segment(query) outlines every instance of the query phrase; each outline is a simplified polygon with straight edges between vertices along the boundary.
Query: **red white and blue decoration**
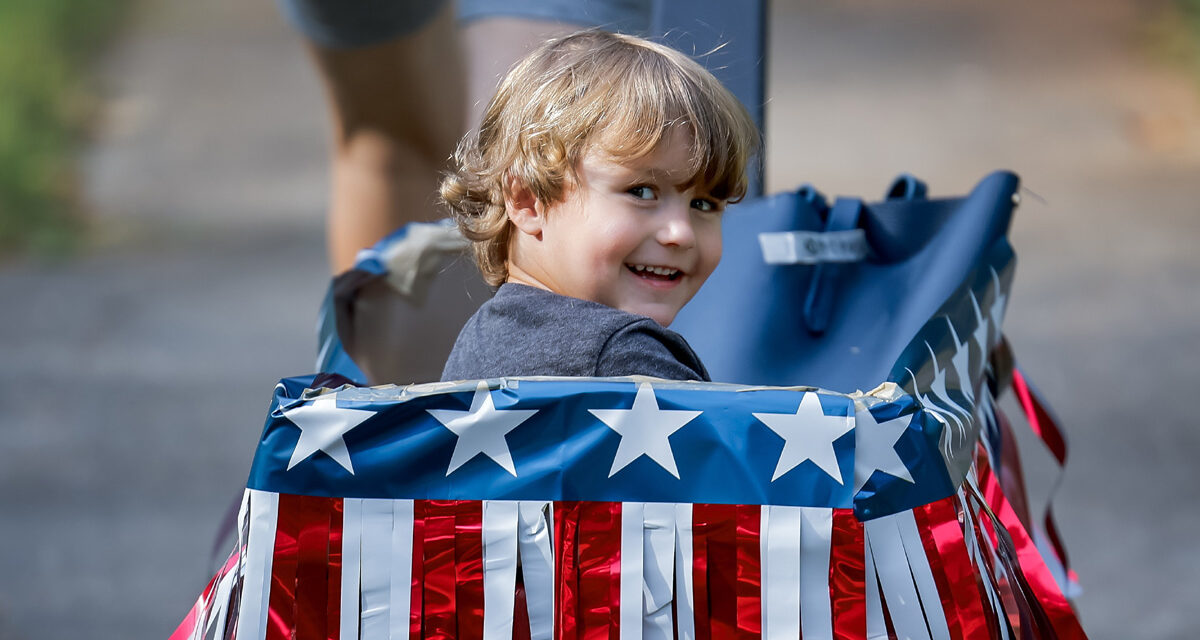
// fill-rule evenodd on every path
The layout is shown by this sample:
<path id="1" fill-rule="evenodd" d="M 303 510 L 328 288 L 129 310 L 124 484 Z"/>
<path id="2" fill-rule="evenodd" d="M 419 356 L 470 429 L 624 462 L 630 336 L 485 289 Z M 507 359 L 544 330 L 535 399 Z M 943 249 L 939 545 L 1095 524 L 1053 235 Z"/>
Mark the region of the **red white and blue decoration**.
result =
<path id="1" fill-rule="evenodd" d="M 330 376 L 287 379 L 278 384 L 241 504 L 235 548 L 171 639 L 751 640 L 760 638 L 1071 639 L 1086 638 L 1063 592 L 1072 584 L 1051 519 L 1037 524 L 1027 511 L 1010 423 L 997 408 L 995 395 L 1011 386 L 1033 427 L 1063 464 L 1067 449 L 1049 413 L 1020 372 L 1010 373 L 992 355 L 1004 346 L 1000 327 L 1012 279 L 1013 253 L 1003 243 L 991 248 L 910 340 L 883 383 L 868 392 L 842 393 L 813 388 L 666 381 L 646 378 L 526 378 L 363 388 Z"/>

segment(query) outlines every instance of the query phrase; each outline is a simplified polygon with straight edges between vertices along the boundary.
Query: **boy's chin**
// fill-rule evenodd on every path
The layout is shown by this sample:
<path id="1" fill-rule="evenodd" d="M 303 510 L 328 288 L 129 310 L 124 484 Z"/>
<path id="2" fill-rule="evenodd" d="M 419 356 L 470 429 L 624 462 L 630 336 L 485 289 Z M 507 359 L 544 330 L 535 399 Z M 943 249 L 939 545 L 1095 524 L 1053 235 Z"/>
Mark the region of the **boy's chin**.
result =
<path id="1" fill-rule="evenodd" d="M 640 305 L 635 308 L 627 308 L 622 310 L 651 318 L 664 327 L 668 326 L 674 319 L 680 310 L 676 308 L 668 308 L 658 305 Z"/>

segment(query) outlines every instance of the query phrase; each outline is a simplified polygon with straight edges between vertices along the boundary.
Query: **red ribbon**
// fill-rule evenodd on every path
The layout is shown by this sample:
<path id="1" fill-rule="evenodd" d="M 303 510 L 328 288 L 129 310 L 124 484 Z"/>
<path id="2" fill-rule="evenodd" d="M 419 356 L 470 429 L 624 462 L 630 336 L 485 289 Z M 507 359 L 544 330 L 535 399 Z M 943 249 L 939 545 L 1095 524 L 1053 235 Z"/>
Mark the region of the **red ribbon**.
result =
<path id="1" fill-rule="evenodd" d="M 514 595 L 513 630 L 513 640 L 531 640 L 531 627 L 528 612 L 528 598 L 523 583 L 523 579 L 518 566 L 518 571 Z"/>
<path id="2" fill-rule="evenodd" d="M 274 544 L 266 635 L 267 640 L 316 639 L 336 639 L 338 635 L 338 619 L 336 612 L 340 603 L 341 499 L 334 498 L 280 494 L 277 511 L 276 535 Z"/>
<path id="3" fill-rule="evenodd" d="M 701 639 L 701 626 L 707 626 L 707 640 L 738 640 L 737 613 L 737 510 L 735 505 L 711 504 L 697 504 L 693 507 L 695 539 L 703 543 L 695 545 L 694 552 L 697 561 L 703 564 L 703 573 L 697 572 L 695 581 L 697 586 L 697 636 Z M 703 607 L 707 608 L 707 619 L 701 617 L 700 586 L 702 582 L 706 597 Z"/>
<path id="4" fill-rule="evenodd" d="M 200 597 L 171 635 L 168 640 L 189 640 L 194 634 L 196 627 L 207 624 L 207 619 L 216 604 L 212 601 L 218 582 L 239 563 L 239 554 L 235 551 L 228 559 L 224 566 L 216 572 L 207 584 Z"/>
<path id="5" fill-rule="evenodd" d="M 692 511 L 693 588 L 694 626 L 697 640 L 712 640 L 709 622 L 711 618 L 709 607 L 707 538 L 705 529 L 708 518 L 707 511 L 707 505 L 695 504 Z"/>
<path id="6" fill-rule="evenodd" d="M 577 543 L 580 502 L 555 502 L 553 522 L 555 528 L 553 540 L 557 572 L 555 583 L 555 623 L 554 628 L 555 640 L 578 640 L 579 635 L 578 621 L 580 617 L 579 604 L 579 570 L 577 556 Z"/>
<path id="7" fill-rule="evenodd" d="M 428 500 L 424 501 L 424 603 L 422 632 L 424 640 L 453 640 L 458 637 L 456 609 L 456 589 L 457 571 L 455 566 L 456 554 L 456 516 L 457 506 L 455 501 Z"/>
<path id="8" fill-rule="evenodd" d="M 1018 400 L 1026 416 L 1031 429 L 1046 445 L 1059 463 L 1060 467 L 1065 468 L 1067 455 L 1067 447 L 1065 437 L 1060 427 L 1040 395 L 1019 369 L 1014 368 L 1012 385 Z M 1071 568 L 1065 546 L 1062 542 L 1049 504 L 1047 504 L 1043 521 L 1046 534 L 1059 561 L 1067 573 L 1068 580 L 1075 582 L 1079 579 Z M 1021 505 L 1014 505 L 1019 516 L 1021 514 Z M 1028 530 L 1030 522 L 1027 517 L 1023 520 Z"/>
<path id="9" fill-rule="evenodd" d="M 736 505 L 737 527 L 737 627 L 739 640 L 753 640 L 761 638 L 762 609 L 761 596 L 762 591 L 761 576 L 761 545 L 760 540 L 761 518 L 761 507 L 757 505 Z"/>
<path id="10" fill-rule="evenodd" d="M 298 549 L 298 537 L 302 524 L 299 506 L 303 500 L 302 496 L 280 494 L 278 500 L 276 532 L 271 570 L 271 581 L 266 633 L 266 640 L 291 640 L 295 632 L 295 596 Z"/>
<path id="11" fill-rule="evenodd" d="M 1004 413 L 997 407 L 994 412 L 1001 439 L 999 460 L 1000 470 L 998 474 L 1004 495 L 1008 497 L 1010 503 L 1027 528 L 1032 521 L 1028 505 L 1028 495 L 1024 482 L 1024 475 L 1018 447 L 1011 424 Z"/>
<path id="12" fill-rule="evenodd" d="M 456 580 L 456 607 L 458 630 L 458 638 L 471 639 L 483 637 L 483 609 L 484 605 L 482 531 L 482 501 L 460 501 L 457 506 L 455 536 L 455 553 L 457 573 Z"/>
<path id="13" fill-rule="evenodd" d="M 580 614 L 581 640 L 619 640 L 621 509 L 620 503 L 610 502 L 581 502 L 579 506 L 579 521 L 577 533 L 578 583 L 578 605 Z"/>
<path id="14" fill-rule="evenodd" d="M 341 577 L 342 563 L 342 545 L 344 514 L 344 501 L 340 499 L 331 499 L 329 506 L 328 570 L 326 612 L 327 637 L 331 640 L 337 640 L 340 636 Z"/>
<path id="15" fill-rule="evenodd" d="M 984 605 L 985 595 L 967 549 L 962 524 L 959 520 L 955 496 L 919 507 L 913 511 L 939 592 L 952 637 L 970 640 L 995 640 L 999 638 L 994 616 L 990 615 L 990 608 Z"/>
<path id="16" fill-rule="evenodd" d="M 982 468 L 979 476 L 987 503 L 1000 507 L 993 510 L 994 516 L 1003 527 L 1003 532 L 997 531 L 997 541 L 1001 548 L 1000 558 L 1010 564 L 1009 568 L 1015 587 L 1029 595 L 1025 599 L 1029 606 L 1034 623 L 1054 633 L 1061 640 L 1082 639 L 1087 638 L 1074 614 L 1051 573 L 1044 563 L 1039 551 L 1004 495 L 997 479 L 988 469 Z"/>
<path id="17" fill-rule="evenodd" d="M 414 500 L 414 508 L 412 562 L 411 568 L 412 576 L 410 607 L 410 640 L 421 640 L 423 621 L 424 565 L 425 508 L 425 501 Z"/>
<path id="18" fill-rule="evenodd" d="M 338 633 L 328 627 L 329 595 L 330 591 L 329 566 L 330 532 L 334 498 L 314 497 L 298 497 L 295 507 L 300 516 L 301 525 L 297 538 L 298 547 L 297 556 L 295 599 L 295 637 L 307 640 L 337 638 Z M 338 592 L 340 597 L 340 583 Z"/>
<path id="19" fill-rule="evenodd" d="M 833 509 L 829 584 L 834 637 L 840 640 L 854 640 L 866 637 L 866 588 L 865 583 L 864 530 L 861 522 L 855 517 L 852 509 Z"/>
<path id="20" fill-rule="evenodd" d="M 975 492 L 973 487 L 966 485 L 970 492 L 967 498 L 967 504 L 972 513 L 971 521 L 977 539 L 981 547 L 980 555 L 985 566 L 980 575 L 989 580 L 1000 603 L 1000 609 L 997 613 L 997 624 L 1008 624 L 1012 635 L 1020 636 L 1023 628 L 1031 633 L 1031 616 L 1024 598 L 1015 590 L 1019 585 L 1014 585 L 1009 564 L 1004 562 L 997 530 L 998 522 L 994 521 L 985 500 Z M 991 474 L 982 455 L 975 469 L 984 474 Z"/>
<path id="21" fill-rule="evenodd" d="M 1012 376 L 1012 385 L 1018 400 L 1027 417 L 1031 430 L 1043 440 L 1061 466 L 1065 466 L 1067 453 L 1066 443 L 1061 430 L 1041 399 L 1029 384 L 1020 369 L 1014 368 Z"/>

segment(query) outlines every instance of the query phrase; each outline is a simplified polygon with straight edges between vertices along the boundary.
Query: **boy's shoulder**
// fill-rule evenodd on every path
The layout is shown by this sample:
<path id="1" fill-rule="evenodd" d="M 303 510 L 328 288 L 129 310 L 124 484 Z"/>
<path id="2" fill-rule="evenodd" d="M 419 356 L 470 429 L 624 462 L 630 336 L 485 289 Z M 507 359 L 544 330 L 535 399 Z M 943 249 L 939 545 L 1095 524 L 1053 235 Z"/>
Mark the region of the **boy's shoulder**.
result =
<path id="1" fill-rule="evenodd" d="M 523 285 L 505 284 L 468 322 L 459 336 L 442 376 L 443 380 L 520 376 L 602 376 L 647 375 L 676 379 L 708 379 L 707 372 L 684 339 L 648 318 L 594 302 L 578 299 Z"/>
<path id="2" fill-rule="evenodd" d="M 535 287 L 520 284 L 506 283 L 499 288 L 495 296 L 484 305 L 489 317 L 515 323 L 520 327 L 528 327 L 531 333 L 539 333 L 544 340 L 548 334 L 559 333 L 593 336 L 611 333 L 626 325 L 648 319 L 604 304 L 563 295 Z"/>

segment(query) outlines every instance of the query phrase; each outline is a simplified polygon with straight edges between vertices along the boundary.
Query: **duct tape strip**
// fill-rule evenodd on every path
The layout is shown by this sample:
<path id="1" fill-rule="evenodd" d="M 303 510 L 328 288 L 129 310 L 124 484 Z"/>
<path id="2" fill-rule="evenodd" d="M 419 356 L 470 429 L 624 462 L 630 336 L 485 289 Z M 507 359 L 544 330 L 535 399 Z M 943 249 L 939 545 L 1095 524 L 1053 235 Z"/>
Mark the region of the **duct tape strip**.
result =
<path id="1" fill-rule="evenodd" d="M 763 561 L 762 565 L 763 597 L 762 608 L 763 638 L 800 638 L 801 606 L 800 582 L 801 578 L 801 508 L 785 506 L 764 506 L 762 510 L 761 541 Z"/>
<path id="2" fill-rule="evenodd" d="M 666 503 L 647 503 L 644 507 L 643 550 L 644 567 L 643 574 L 643 591 L 644 605 L 643 640 L 673 640 L 675 636 L 671 607 L 674 596 L 674 568 L 676 533 L 675 505 Z"/>
<path id="3" fill-rule="evenodd" d="M 362 499 L 346 498 L 343 503 L 342 558 L 340 621 L 340 631 L 339 640 L 357 640 L 359 636 L 360 610 L 360 584 L 362 521 Z"/>
<path id="4" fill-rule="evenodd" d="M 519 531 L 518 538 L 520 562 L 526 597 L 531 636 L 531 640 L 552 640 L 554 635 L 554 582 L 555 578 L 554 551 L 550 533 L 553 529 L 552 518 L 552 502 L 522 501 L 518 507 Z"/>
<path id="5" fill-rule="evenodd" d="M 675 557 L 676 609 L 676 632 L 679 640 L 696 640 L 694 577 L 692 525 L 693 520 L 692 505 L 689 503 L 675 504 L 676 536 Z"/>
<path id="6" fill-rule="evenodd" d="M 276 518 L 279 495 L 275 493 L 250 490 L 249 529 L 245 554 L 246 558 L 242 596 L 239 618 L 238 640 L 258 640 L 265 637 L 273 556 L 276 533 Z"/>
<path id="7" fill-rule="evenodd" d="M 391 610 L 388 627 L 390 640 L 408 640 L 410 635 L 412 590 L 412 570 L 415 508 L 413 500 L 393 500 L 392 505 L 391 570 L 389 590 L 389 602 Z"/>
<path id="8" fill-rule="evenodd" d="M 816 638 L 833 638 L 833 626 L 830 587 L 830 560 L 833 523 L 833 510 L 829 508 L 811 507 L 802 507 L 801 538 L 800 575 L 799 586 L 801 597 L 801 628 L 803 637 Z"/>
<path id="9" fill-rule="evenodd" d="M 512 640 L 513 630 L 518 543 L 518 520 L 519 504 L 514 501 L 484 501 L 482 526 L 484 607 L 483 616 L 483 640 Z"/>
<path id="10" fill-rule="evenodd" d="M 619 627 L 621 640 L 642 640 L 643 596 L 644 583 L 643 568 L 644 545 L 643 540 L 645 503 L 626 502 L 621 504 L 621 525 Z"/>
<path id="11" fill-rule="evenodd" d="M 794 264 L 809 265 L 824 263 L 847 263 L 863 261 L 869 253 L 869 246 L 866 240 L 864 230 L 856 229 L 825 232 L 803 231 L 775 232 L 759 233 L 759 241 L 765 264 L 790 265 Z"/>

